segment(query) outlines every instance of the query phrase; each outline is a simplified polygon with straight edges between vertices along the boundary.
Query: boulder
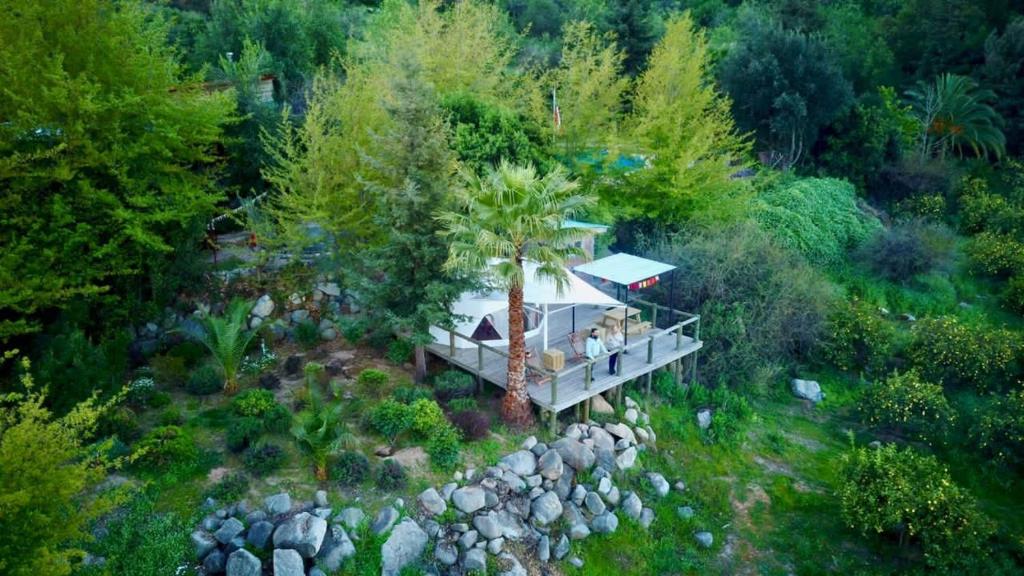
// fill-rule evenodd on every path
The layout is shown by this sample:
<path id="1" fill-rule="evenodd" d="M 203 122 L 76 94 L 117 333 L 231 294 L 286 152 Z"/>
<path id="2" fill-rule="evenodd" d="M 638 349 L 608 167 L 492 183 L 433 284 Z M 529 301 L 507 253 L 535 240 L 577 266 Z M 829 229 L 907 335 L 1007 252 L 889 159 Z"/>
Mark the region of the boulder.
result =
<path id="1" fill-rule="evenodd" d="M 309 319 L 309 312 L 304 309 L 297 309 L 292 312 L 290 316 L 291 321 L 295 324 L 299 324 Z"/>
<path id="2" fill-rule="evenodd" d="M 709 428 L 711 424 L 712 416 L 712 410 L 704 408 L 698 411 L 697 414 L 697 419 L 698 425 L 701 430 L 705 430 Z"/>
<path id="3" fill-rule="evenodd" d="M 642 502 L 635 492 L 630 492 L 623 500 L 620 508 L 625 515 L 629 518 L 636 520 L 640 518 L 642 511 Z"/>
<path id="4" fill-rule="evenodd" d="M 594 532 L 602 534 L 612 533 L 616 531 L 618 524 L 618 517 L 611 511 L 605 512 L 594 517 L 591 524 Z"/>
<path id="5" fill-rule="evenodd" d="M 713 544 L 713 536 L 710 532 L 704 531 L 695 533 L 695 538 L 700 546 L 704 548 L 710 548 Z"/>
<path id="6" fill-rule="evenodd" d="M 226 571 L 226 558 L 225 554 L 218 550 L 214 550 L 206 556 L 202 563 L 203 569 L 207 575 L 220 574 Z"/>
<path id="7" fill-rule="evenodd" d="M 595 427 L 591 428 L 590 438 L 594 441 L 594 445 L 595 449 L 600 449 L 614 450 L 615 440 L 608 432 L 601 428 Z"/>
<path id="8" fill-rule="evenodd" d="M 482 573 L 486 573 L 487 569 L 486 567 L 487 561 L 485 551 L 477 547 L 466 552 L 463 564 L 464 571 L 467 573 L 474 571 Z"/>
<path id="9" fill-rule="evenodd" d="M 635 465 L 638 453 L 636 448 L 631 446 L 622 452 L 616 457 L 615 462 L 616 468 L 620 470 L 626 470 L 630 469 Z"/>
<path id="10" fill-rule="evenodd" d="M 305 576 L 305 572 L 303 559 L 295 550 L 287 549 L 276 549 L 273 553 L 273 576 Z"/>
<path id="11" fill-rule="evenodd" d="M 432 487 L 419 494 L 418 501 L 421 507 L 427 512 L 432 515 L 440 515 L 445 513 L 447 509 L 447 505 L 445 500 L 437 490 Z"/>
<path id="12" fill-rule="evenodd" d="M 458 542 L 460 546 L 464 549 L 468 549 L 473 548 L 477 541 L 479 537 L 479 533 L 475 530 L 468 530 L 459 538 Z"/>
<path id="13" fill-rule="evenodd" d="M 661 473 L 649 472 L 647 475 L 648 480 L 654 490 L 658 495 L 663 497 L 667 495 L 670 490 L 670 485 Z"/>
<path id="14" fill-rule="evenodd" d="M 520 450 L 502 458 L 499 463 L 507 465 L 512 472 L 519 476 L 528 476 L 534 474 L 537 464 L 536 457 L 528 450 Z"/>
<path id="15" fill-rule="evenodd" d="M 484 507 L 486 502 L 486 498 L 484 490 L 478 486 L 467 486 L 456 490 L 452 494 L 452 502 L 457 509 L 465 513 L 470 514 Z"/>
<path id="16" fill-rule="evenodd" d="M 554 549 L 554 555 L 557 560 L 561 560 L 569 553 L 570 549 L 570 542 L 568 537 L 564 534 L 563 534 L 556 545 Z"/>
<path id="17" fill-rule="evenodd" d="M 557 450 L 550 449 L 542 455 L 538 461 L 538 471 L 541 477 L 551 480 L 557 480 L 563 474 L 564 468 L 562 458 Z"/>
<path id="18" fill-rule="evenodd" d="M 621 497 L 620 492 L 618 487 L 613 486 L 609 492 L 604 496 L 605 501 L 614 506 L 618 505 Z"/>
<path id="19" fill-rule="evenodd" d="M 226 570 L 227 576 L 262 576 L 262 562 L 251 553 L 243 549 L 232 552 L 228 559 L 226 565 Z"/>
<path id="20" fill-rule="evenodd" d="M 814 403 L 822 401 L 824 396 L 821 390 L 819 383 L 811 380 L 793 379 L 791 382 L 791 387 L 793 394 L 800 398 L 808 400 Z"/>
<path id="21" fill-rule="evenodd" d="M 227 544 L 234 538 L 242 533 L 245 529 L 241 521 L 233 517 L 226 520 L 214 534 L 214 538 L 222 544 Z"/>
<path id="22" fill-rule="evenodd" d="M 604 397 L 599 394 L 591 398 L 591 412 L 598 414 L 614 414 L 614 407 L 604 399 Z"/>
<path id="23" fill-rule="evenodd" d="M 274 526 L 271 522 L 265 521 L 260 521 L 251 525 L 246 536 L 246 541 L 252 546 L 257 549 L 266 549 L 274 530 Z"/>
<path id="24" fill-rule="evenodd" d="M 526 490 L 526 483 L 522 478 L 510 470 L 508 470 L 503 474 L 502 480 L 509 488 L 513 493 L 520 493 Z"/>
<path id="25" fill-rule="evenodd" d="M 645 507 L 642 511 L 639 519 L 639 523 L 642 528 L 648 529 L 653 522 L 655 518 L 654 511 L 650 508 Z"/>
<path id="26" fill-rule="evenodd" d="M 441 564 L 445 566 L 452 566 L 458 562 L 458 551 L 454 544 L 450 542 L 440 542 L 435 548 L 435 559 Z"/>
<path id="27" fill-rule="evenodd" d="M 563 437 L 556 441 L 552 446 L 558 453 L 561 457 L 563 461 L 571 466 L 577 471 L 587 471 L 594 463 L 596 458 L 592 450 L 577 440 L 571 438 Z"/>
<path id="28" fill-rule="evenodd" d="M 521 449 L 526 450 L 532 450 L 533 447 L 537 445 L 538 441 L 536 437 L 532 435 L 525 439 L 521 445 Z"/>
<path id="29" fill-rule="evenodd" d="M 526 570 L 515 556 L 507 552 L 501 554 L 499 557 L 499 561 L 500 571 L 498 572 L 498 576 L 528 576 L 528 572 Z"/>
<path id="30" fill-rule="evenodd" d="M 499 537 L 489 541 L 486 546 L 488 553 L 494 555 L 498 555 L 501 551 L 503 547 L 504 543 L 504 538 Z"/>
<path id="31" fill-rule="evenodd" d="M 201 530 L 197 530 L 191 533 L 191 540 L 197 561 L 201 561 L 208 554 L 218 546 L 218 542 L 213 536 L 206 532 Z"/>
<path id="32" fill-rule="evenodd" d="M 610 492 L 612 485 L 610 478 L 605 476 L 599 480 L 597 490 L 601 494 L 606 494 Z"/>
<path id="33" fill-rule="evenodd" d="M 344 526 L 350 530 L 356 530 L 365 518 L 365 513 L 359 508 L 350 507 L 342 510 L 336 518 L 340 519 Z"/>
<path id="34" fill-rule="evenodd" d="M 606 510 L 606 505 L 597 492 L 588 492 L 584 500 L 587 509 L 594 515 L 598 515 L 603 514 Z"/>
<path id="35" fill-rule="evenodd" d="M 574 567 L 578 569 L 584 567 L 584 561 L 580 558 L 575 556 L 569 559 L 569 563 Z"/>
<path id="36" fill-rule="evenodd" d="M 330 527 L 319 552 L 316 557 L 318 563 L 332 573 L 337 572 L 345 560 L 355 555 L 356 551 L 353 543 L 342 526 L 336 523 Z"/>
<path id="37" fill-rule="evenodd" d="M 285 521 L 278 526 L 273 535 L 273 543 L 275 548 L 283 548 L 296 550 L 303 558 L 312 558 L 316 556 L 320 549 L 325 537 L 327 529 L 327 522 L 323 519 L 312 515 L 306 512 L 302 512 Z"/>
<path id="38" fill-rule="evenodd" d="M 480 535 L 489 540 L 497 538 L 502 535 L 502 529 L 498 521 L 496 513 L 492 511 L 484 515 L 479 515 L 473 518 L 473 525 Z"/>
<path id="39" fill-rule="evenodd" d="M 570 525 L 569 534 L 570 538 L 575 541 L 578 540 L 583 540 L 591 534 L 590 528 L 583 522 Z"/>
<path id="40" fill-rule="evenodd" d="M 635 408 L 627 408 L 624 413 L 623 418 L 631 425 L 635 425 L 639 417 L 639 411 Z"/>
<path id="41" fill-rule="evenodd" d="M 537 548 L 537 555 L 539 560 L 543 563 L 549 562 L 551 556 L 550 539 L 549 535 L 541 535 L 538 541 Z"/>
<path id="42" fill-rule="evenodd" d="M 636 438 L 629 426 L 621 423 L 606 423 L 604 429 L 614 436 L 618 438 L 626 439 L 635 444 L 636 442 Z"/>
<path id="43" fill-rule="evenodd" d="M 264 505 L 269 515 L 274 516 L 284 514 L 290 511 L 292 506 L 290 495 L 286 492 L 282 492 L 282 493 L 269 496 L 264 499 Z"/>
<path id="44" fill-rule="evenodd" d="M 396 526 L 381 548 L 382 562 L 382 576 L 397 576 L 401 570 L 419 558 L 425 549 L 428 541 L 428 536 L 413 519 L 407 518 Z"/>
<path id="45" fill-rule="evenodd" d="M 688 520 L 694 517 L 695 513 L 692 507 L 688 506 L 681 506 L 677 508 L 677 514 L 680 518 L 684 520 Z"/>
<path id="46" fill-rule="evenodd" d="M 259 318 L 265 318 L 269 316 L 274 312 L 275 304 L 268 294 L 263 294 L 257 301 L 251 311 L 251 314 Z"/>
<path id="47" fill-rule="evenodd" d="M 331 282 L 323 282 L 317 284 L 316 289 L 325 295 L 329 297 L 337 298 L 341 296 L 341 291 L 340 287 L 337 283 Z"/>
<path id="48" fill-rule="evenodd" d="M 370 528 L 373 534 L 380 535 L 385 533 L 392 528 L 399 517 L 399 512 L 393 507 L 389 506 L 380 510 L 380 511 L 374 520 Z"/>
<path id="49" fill-rule="evenodd" d="M 557 494 L 549 491 L 534 499 L 531 505 L 531 513 L 534 521 L 542 526 L 544 526 L 554 521 L 562 514 L 563 510 L 562 504 Z"/>

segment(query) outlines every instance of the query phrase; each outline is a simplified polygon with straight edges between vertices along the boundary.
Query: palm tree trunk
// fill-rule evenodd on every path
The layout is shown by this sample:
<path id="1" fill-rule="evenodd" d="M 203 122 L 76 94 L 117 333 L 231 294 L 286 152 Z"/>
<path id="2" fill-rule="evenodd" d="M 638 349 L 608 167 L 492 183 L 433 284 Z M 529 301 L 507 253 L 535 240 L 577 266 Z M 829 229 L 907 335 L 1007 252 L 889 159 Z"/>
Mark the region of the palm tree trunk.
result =
<path id="1" fill-rule="evenodd" d="M 509 290 L 508 296 L 509 308 L 509 355 L 506 394 L 502 403 L 502 416 L 508 423 L 520 426 L 532 425 L 533 415 L 526 386 L 525 371 L 525 334 L 523 316 L 523 287 L 514 287 Z"/>

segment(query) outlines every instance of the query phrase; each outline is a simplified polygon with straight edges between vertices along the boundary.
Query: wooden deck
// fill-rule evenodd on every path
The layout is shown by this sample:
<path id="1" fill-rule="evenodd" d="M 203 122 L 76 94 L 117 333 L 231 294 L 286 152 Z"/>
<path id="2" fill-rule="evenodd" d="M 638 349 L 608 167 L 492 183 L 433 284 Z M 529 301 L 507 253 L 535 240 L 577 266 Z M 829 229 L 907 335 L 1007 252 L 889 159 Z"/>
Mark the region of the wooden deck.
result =
<path id="1" fill-rule="evenodd" d="M 598 394 L 611 390 L 631 380 L 649 375 L 656 369 L 670 365 L 677 379 L 681 377 L 683 357 L 694 355 L 690 363 L 691 377 L 696 378 L 696 353 L 703 345 L 699 337 L 699 317 L 644 302 L 630 302 L 631 306 L 642 307 L 646 320 L 657 326 L 641 335 L 628 335 L 624 354 L 619 354 L 617 374 L 609 374 L 608 356 L 599 357 L 593 364 L 577 358 L 570 345 L 568 335 L 574 330 L 571 307 L 549 310 L 548 349 L 558 348 L 565 354 L 566 366 L 557 373 L 528 367 L 528 392 L 534 404 L 554 415 L 564 410 L 581 404 Z M 477 376 L 479 382 L 487 382 L 505 388 L 507 383 L 507 347 L 491 347 L 462 334 L 450 333 L 450 338 L 472 343 L 474 347 L 464 348 L 432 343 L 428 348 L 431 353 Z M 579 332 L 597 324 L 606 308 L 586 305 L 575 307 L 575 331 Z M 527 349 L 534 349 L 539 356 L 543 350 L 542 333 L 527 339 Z M 588 383 L 586 376 L 592 372 L 593 382 Z"/>

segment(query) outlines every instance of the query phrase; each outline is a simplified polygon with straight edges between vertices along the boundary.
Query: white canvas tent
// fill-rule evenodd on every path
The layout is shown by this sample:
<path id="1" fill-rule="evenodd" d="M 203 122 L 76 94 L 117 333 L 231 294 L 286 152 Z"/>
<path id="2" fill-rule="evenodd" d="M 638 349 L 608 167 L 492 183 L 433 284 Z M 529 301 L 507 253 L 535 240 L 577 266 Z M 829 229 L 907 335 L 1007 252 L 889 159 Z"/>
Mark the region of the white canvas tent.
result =
<path id="1" fill-rule="evenodd" d="M 526 306 L 526 338 L 543 335 L 543 348 L 547 348 L 548 315 L 581 304 L 587 305 L 622 306 L 621 302 L 609 296 L 569 271 L 565 270 L 568 282 L 561 290 L 552 280 L 537 277 L 537 264 L 527 261 L 524 265 L 525 284 L 524 289 L 524 302 Z M 508 346 L 508 310 L 507 293 L 495 290 L 486 290 L 482 292 L 467 292 L 453 305 L 452 313 L 467 319 L 456 323 L 455 331 L 466 336 L 483 335 L 488 331 L 492 337 L 482 337 L 478 339 L 492 346 Z M 431 327 L 430 331 L 437 343 L 449 345 L 448 332 L 437 327 Z M 456 338 L 456 348 L 475 348 L 474 344 L 464 339 Z"/>

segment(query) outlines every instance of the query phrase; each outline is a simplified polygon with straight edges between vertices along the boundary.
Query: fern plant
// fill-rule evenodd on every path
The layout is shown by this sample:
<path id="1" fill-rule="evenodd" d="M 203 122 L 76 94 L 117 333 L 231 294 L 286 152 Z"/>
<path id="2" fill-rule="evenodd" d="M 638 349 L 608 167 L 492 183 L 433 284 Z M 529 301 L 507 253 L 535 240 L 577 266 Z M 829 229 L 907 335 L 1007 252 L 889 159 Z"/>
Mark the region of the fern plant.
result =
<path id="1" fill-rule="evenodd" d="M 247 319 L 253 305 L 247 301 L 232 300 L 222 316 L 206 316 L 201 321 L 201 329 L 190 330 L 190 335 L 209 350 L 225 378 L 224 392 L 231 395 L 238 390 L 238 374 L 245 358 L 245 354 L 257 331 L 247 329 Z"/>

